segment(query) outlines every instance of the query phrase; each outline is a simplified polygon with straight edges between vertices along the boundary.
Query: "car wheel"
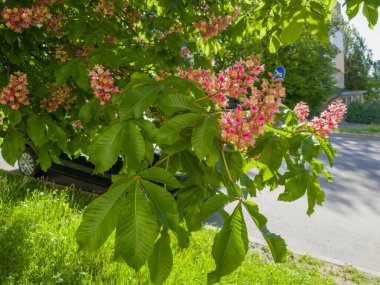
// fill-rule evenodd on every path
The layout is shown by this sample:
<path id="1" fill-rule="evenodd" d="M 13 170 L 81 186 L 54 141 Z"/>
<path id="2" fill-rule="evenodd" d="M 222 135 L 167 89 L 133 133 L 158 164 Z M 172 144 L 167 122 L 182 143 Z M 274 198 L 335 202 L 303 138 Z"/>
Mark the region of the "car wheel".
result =
<path id="1" fill-rule="evenodd" d="M 37 163 L 37 157 L 35 153 L 30 147 L 26 147 L 25 151 L 24 152 L 21 156 L 18 162 L 19 169 L 23 175 L 31 177 L 37 177 L 41 175 L 42 171 L 40 167 Z"/>

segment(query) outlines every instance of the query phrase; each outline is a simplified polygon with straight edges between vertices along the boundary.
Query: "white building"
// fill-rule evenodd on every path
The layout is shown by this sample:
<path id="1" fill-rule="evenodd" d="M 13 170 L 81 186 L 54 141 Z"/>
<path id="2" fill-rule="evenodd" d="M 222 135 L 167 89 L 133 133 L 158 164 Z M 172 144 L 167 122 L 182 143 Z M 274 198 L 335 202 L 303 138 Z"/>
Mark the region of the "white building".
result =
<path id="1" fill-rule="evenodd" d="M 352 102 L 356 101 L 363 102 L 366 90 L 345 90 L 344 74 L 345 70 L 344 61 L 344 39 L 342 25 L 330 38 L 331 43 L 335 45 L 338 49 L 338 53 L 335 58 L 334 63 L 336 70 L 335 78 L 336 80 L 336 85 L 339 89 L 336 95 L 329 101 L 339 98 L 343 100 L 347 106 Z M 338 2 L 335 8 L 336 15 L 341 23 L 343 21 L 343 17 L 341 11 L 341 4 Z"/>

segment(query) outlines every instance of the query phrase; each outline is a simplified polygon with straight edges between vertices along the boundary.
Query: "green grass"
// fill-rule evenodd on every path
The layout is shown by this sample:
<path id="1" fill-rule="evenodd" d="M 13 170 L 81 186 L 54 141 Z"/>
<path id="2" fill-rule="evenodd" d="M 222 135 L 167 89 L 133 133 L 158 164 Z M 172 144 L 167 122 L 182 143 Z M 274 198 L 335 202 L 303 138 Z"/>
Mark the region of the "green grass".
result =
<path id="1" fill-rule="evenodd" d="M 362 128 L 339 128 L 335 131 L 337 132 L 344 133 L 348 133 L 365 134 L 380 134 L 380 127 L 374 126 L 368 126 L 370 127 Z"/>
<path id="2" fill-rule="evenodd" d="M 73 189 L 68 188 L 63 191 L 51 189 L 40 182 L 0 172 L 0 284 L 149 284 L 149 270 L 144 266 L 137 274 L 123 263 L 112 262 L 114 245 L 111 238 L 97 253 L 79 252 L 75 239 L 75 231 L 81 220 L 83 209 L 92 200 L 91 196 L 82 194 Z M 221 284 L 271 284 L 275 285 L 288 284 L 337 284 L 336 281 L 354 284 L 380 284 L 378 280 L 366 276 L 350 268 L 339 268 L 306 256 L 289 255 L 289 263 L 278 265 L 273 263 L 268 256 L 267 248 L 256 245 L 249 253 L 242 267 L 232 274 L 222 279 Z M 190 248 L 181 251 L 173 241 L 172 247 L 175 253 L 173 271 L 165 284 L 206 284 L 207 273 L 213 270 L 215 265 L 211 256 L 211 247 L 215 231 L 204 229 L 192 235 Z"/>

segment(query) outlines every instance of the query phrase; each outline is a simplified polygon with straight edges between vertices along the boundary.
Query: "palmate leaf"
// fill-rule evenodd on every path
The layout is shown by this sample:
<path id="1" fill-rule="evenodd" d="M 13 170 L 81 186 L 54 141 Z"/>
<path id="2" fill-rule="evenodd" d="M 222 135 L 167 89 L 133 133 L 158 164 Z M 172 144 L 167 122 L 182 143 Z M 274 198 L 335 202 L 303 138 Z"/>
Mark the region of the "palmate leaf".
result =
<path id="1" fill-rule="evenodd" d="M 178 188 L 182 187 L 178 180 L 169 172 L 162 168 L 158 167 L 151 167 L 141 172 L 140 174 L 142 178 L 156 182 L 161 183 L 174 188 Z"/>
<path id="2" fill-rule="evenodd" d="M 285 242 L 280 236 L 270 232 L 266 227 L 267 219 L 259 211 L 257 204 L 251 201 L 244 201 L 244 205 L 259 230 L 266 241 L 271 251 L 273 258 L 275 262 L 286 262 L 286 253 L 287 251 Z"/>
<path id="3" fill-rule="evenodd" d="M 207 117 L 205 117 L 197 123 L 193 129 L 191 141 L 198 158 L 201 160 L 209 154 L 213 145 L 215 137 L 218 137 L 218 128 L 215 121 Z"/>
<path id="4" fill-rule="evenodd" d="M 152 210 L 151 206 L 144 196 L 138 184 L 135 182 L 129 191 L 125 201 L 122 203 L 117 224 L 115 243 L 115 255 L 119 255 L 125 260 L 128 265 L 137 271 L 143 266 L 152 252 L 154 244 L 158 234 L 158 227 L 156 217 Z"/>
<path id="5" fill-rule="evenodd" d="M 170 145 L 176 142 L 179 138 L 179 134 L 181 130 L 187 127 L 193 126 L 201 117 L 201 115 L 200 114 L 192 113 L 188 113 L 186 114 L 181 114 L 174 117 L 169 120 L 159 129 L 158 136 L 159 141 L 164 144 Z"/>
<path id="6" fill-rule="evenodd" d="M 118 158 L 121 149 L 122 143 L 124 124 L 120 122 L 116 122 L 116 123 L 104 128 L 99 135 L 93 142 L 89 148 L 89 153 L 91 160 L 95 165 L 96 167 L 94 171 L 99 173 L 106 171 L 112 167 L 116 162 Z"/>
<path id="7" fill-rule="evenodd" d="M 108 191 L 96 199 L 88 206 L 84 212 L 82 221 L 76 233 L 76 238 L 80 249 L 92 250 L 96 250 L 104 243 L 115 228 L 117 223 L 120 206 L 120 202 L 125 193 L 136 186 L 136 182 L 134 182 L 129 178 L 121 178 L 110 187 Z"/>
<path id="8" fill-rule="evenodd" d="M 138 86 L 132 89 L 127 89 L 125 92 L 125 96 L 123 97 L 123 101 L 120 107 L 119 111 L 121 119 L 135 118 L 137 119 L 142 117 L 144 111 L 145 111 L 151 106 L 155 103 L 158 97 L 158 93 L 160 90 L 160 86 L 156 84 L 148 84 L 144 85 Z"/>
<path id="9" fill-rule="evenodd" d="M 156 242 L 154 246 L 153 252 L 148 261 L 148 264 L 150 273 L 150 277 L 151 281 L 155 284 L 162 284 L 166 280 L 170 273 L 172 269 L 173 265 L 173 260 L 172 251 L 170 245 L 170 237 L 167 230 L 162 230 L 160 238 Z"/>
<path id="10" fill-rule="evenodd" d="M 220 278 L 231 273 L 240 266 L 243 261 L 248 250 L 248 237 L 247 230 L 242 211 L 242 207 L 240 203 L 235 209 L 231 216 L 228 217 L 225 221 L 222 229 L 215 237 L 212 250 L 212 254 L 216 264 L 216 269 L 212 272 L 208 274 L 208 284 L 219 282 Z"/>
<path id="11" fill-rule="evenodd" d="M 141 183 L 144 189 L 147 193 L 154 206 L 155 213 L 158 219 L 164 226 L 169 228 L 174 231 L 177 231 L 179 224 L 179 215 L 176 202 L 171 194 L 164 188 L 145 180 L 141 180 Z"/>
<path id="12" fill-rule="evenodd" d="M 127 122 L 124 127 L 124 129 L 121 146 L 121 151 L 125 154 L 127 163 L 128 171 L 136 170 L 140 165 L 144 157 L 145 153 L 145 142 L 144 138 L 140 132 L 139 128 L 132 122 Z"/>

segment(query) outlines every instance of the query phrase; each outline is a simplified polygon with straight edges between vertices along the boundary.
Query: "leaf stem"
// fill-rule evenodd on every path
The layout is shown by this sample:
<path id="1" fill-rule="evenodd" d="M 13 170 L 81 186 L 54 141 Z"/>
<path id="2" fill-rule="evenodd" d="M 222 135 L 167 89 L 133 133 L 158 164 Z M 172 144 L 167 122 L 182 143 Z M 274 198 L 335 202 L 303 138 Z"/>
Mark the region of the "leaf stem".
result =
<path id="1" fill-rule="evenodd" d="M 195 100 L 195 102 L 196 102 L 206 99 L 210 97 L 209 95 L 202 97 Z"/>
<path id="2" fill-rule="evenodd" d="M 152 166 L 155 167 L 159 165 L 166 160 L 170 158 L 171 155 L 169 155 L 167 156 L 161 160 L 157 162 L 157 163 Z"/>
<path id="3" fill-rule="evenodd" d="M 225 167 L 230 181 L 233 181 L 232 177 L 230 173 L 229 168 L 224 154 L 223 147 L 222 149 L 222 156 Z"/>

